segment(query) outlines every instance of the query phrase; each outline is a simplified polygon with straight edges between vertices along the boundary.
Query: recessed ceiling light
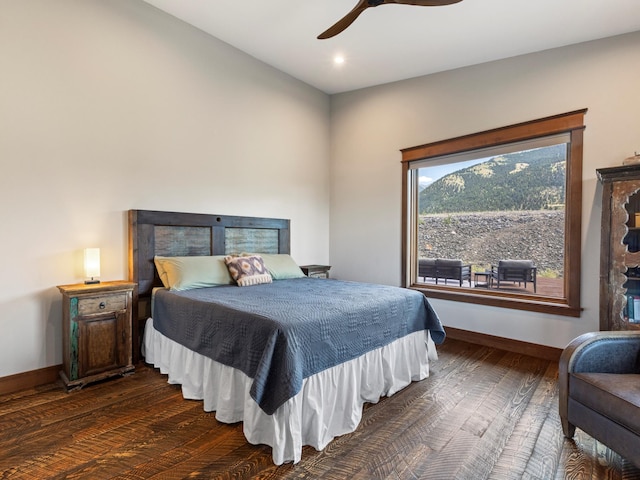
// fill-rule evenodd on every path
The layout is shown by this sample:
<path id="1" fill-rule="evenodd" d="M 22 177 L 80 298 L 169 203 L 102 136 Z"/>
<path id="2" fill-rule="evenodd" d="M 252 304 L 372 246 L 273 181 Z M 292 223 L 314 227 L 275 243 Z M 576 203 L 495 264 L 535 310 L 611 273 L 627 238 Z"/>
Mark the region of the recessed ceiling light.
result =
<path id="1" fill-rule="evenodd" d="M 334 64 L 339 65 L 343 64 L 345 61 L 345 57 L 339 54 L 334 57 Z"/>

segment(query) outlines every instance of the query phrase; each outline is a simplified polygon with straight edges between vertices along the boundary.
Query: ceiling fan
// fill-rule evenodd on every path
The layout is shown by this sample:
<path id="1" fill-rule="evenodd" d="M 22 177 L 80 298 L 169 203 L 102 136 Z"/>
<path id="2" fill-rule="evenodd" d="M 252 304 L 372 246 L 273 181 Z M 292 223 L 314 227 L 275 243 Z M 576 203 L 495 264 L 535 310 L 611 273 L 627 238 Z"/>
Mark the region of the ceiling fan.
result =
<path id="1" fill-rule="evenodd" d="M 359 0 L 355 7 L 349 13 L 328 29 L 317 37 L 319 39 L 325 39 L 330 38 L 340 33 L 353 23 L 360 14 L 368 8 L 375 7 L 385 4 L 401 4 L 421 6 L 440 6 L 458 3 L 463 0 Z"/>

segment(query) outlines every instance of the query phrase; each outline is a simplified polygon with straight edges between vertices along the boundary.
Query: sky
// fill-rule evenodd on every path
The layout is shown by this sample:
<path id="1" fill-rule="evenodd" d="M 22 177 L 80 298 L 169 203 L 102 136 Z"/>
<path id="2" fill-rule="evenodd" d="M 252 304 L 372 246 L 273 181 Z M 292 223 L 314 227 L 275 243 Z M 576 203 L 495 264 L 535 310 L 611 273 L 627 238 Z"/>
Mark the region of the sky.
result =
<path id="1" fill-rule="evenodd" d="M 428 167 L 419 168 L 419 185 L 421 189 L 425 188 L 441 178 L 449 174 L 483 162 L 490 158 L 482 158 L 462 162 L 458 162 Z"/>

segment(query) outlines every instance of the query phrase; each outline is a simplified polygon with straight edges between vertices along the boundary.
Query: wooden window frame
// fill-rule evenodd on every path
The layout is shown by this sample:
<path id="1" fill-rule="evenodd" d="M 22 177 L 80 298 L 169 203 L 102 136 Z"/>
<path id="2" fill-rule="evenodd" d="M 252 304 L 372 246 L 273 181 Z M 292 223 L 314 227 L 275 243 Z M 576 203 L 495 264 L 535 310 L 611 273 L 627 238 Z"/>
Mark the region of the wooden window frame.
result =
<path id="1" fill-rule="evenodd" d="M 401 269 L 403 286 L 421 291 L 430 298 L 434 298 L 568 316 L 579 317 L 581 313 L 580 300 L 581 266 L 582 171 L 584 119 L 587 108 L 566 113 L 423 145 L 402 149 L 402 258 Z M 413 231 L 412 192 L 409 178 L 412 162 L 508 144 L 567 132 L 570 136 L 566 175 L 564 261 L 564 296 L 560 298 L 537 295 L 507 293 L 496 291 L 463 289 L 459 287 L 417 284 L 416 279 L 417 258 L 413 258 L 411 236 Z"/>

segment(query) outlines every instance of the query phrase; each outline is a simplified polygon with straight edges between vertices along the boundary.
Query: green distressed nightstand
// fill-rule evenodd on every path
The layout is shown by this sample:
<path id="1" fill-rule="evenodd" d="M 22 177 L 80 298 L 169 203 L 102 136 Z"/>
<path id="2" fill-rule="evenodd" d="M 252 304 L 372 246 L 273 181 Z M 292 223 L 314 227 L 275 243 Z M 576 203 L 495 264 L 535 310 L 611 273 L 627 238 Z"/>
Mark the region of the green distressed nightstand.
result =
<path id="1" fill-rule="evenodd" d="M 80 284 L 57 286 L 63 296 L 63 370 L 60 375 L 68 391 L 78 389 L 89 383 L 117 375 L 123 375 L 133 372 L 131 334 L 132 296 L 136 284 L 124 281 L 115 281 L 96 284 Z"/>

